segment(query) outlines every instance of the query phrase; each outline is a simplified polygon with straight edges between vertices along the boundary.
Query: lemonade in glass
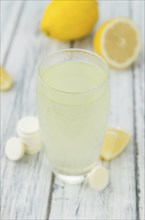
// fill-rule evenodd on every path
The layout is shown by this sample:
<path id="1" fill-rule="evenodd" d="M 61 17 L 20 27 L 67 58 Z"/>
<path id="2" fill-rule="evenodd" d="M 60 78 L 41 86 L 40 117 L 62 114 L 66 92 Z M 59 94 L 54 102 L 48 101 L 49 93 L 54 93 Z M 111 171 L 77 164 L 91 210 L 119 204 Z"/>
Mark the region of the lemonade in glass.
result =
<path id="1" fill-rule="evenodd" d="M 102 58 L 95 53 L 89 51 L 78 49 L 67 49 L 55 53 L 55 54 L 47 56 L 42 62 L 39 67 L 39 72 L 37 80 L 37 92 L 38 112 L 44 147 L 49 161 L 53 171 L 60 178 L 64 181 L 72 183 L 76 183 L 81 182 L 84 178 L 96 165 L 104 139 L 106 131 L 109 111 L 109 70 L 107 65 Z"/>

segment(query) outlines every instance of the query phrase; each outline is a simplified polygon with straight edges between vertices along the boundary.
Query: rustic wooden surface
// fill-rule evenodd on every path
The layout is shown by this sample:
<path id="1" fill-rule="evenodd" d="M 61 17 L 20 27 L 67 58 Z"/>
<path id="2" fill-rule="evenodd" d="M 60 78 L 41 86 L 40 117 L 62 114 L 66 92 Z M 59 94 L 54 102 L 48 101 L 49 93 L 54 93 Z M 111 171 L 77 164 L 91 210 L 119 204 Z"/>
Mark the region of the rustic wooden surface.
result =
<path id="1" fill-rule="evenodd" d="M 1 94 L 1 136 L 2 140 L 1 157 L 1 220 L 62 220 L 67 219 L 73 220 L 77 219 L 81 220 L 85 219 L 92 220 L 145 220 L 144 206 L 145 202 L 144 165 L 145 154 L 144 149 L 144 137 L 145 133 L 144 124 L 144 117 L 145 113 L 144 108 L 144 53 L 142 52 L 138 60 L 134 66 L 128 70 L 118 72 L 111 69 L 111 109 L 109 126 L 115 126 L 123 128 L 132 133 L 132 141 L 126 150 L 121 156 L 109 163 L 104 162 L 104 166 L 108 167 L 110 171 L 110 185 L 106 190 L 100 193 L 92 191 L 85 182 L 80 185 L 72 186 L 61 182 L 52 175 L 47 159 L 44 153 L 42 152 L 34 156 L 26 156 L 19 162 L 10 162 L 5 158 L 4 149 L 6 140 L 10 137 L 16 135 L 16 124 L 19 118 L 25 115 L 36 115 L 35 83 L 37 72 L 37 65 L 43 56 L 47 53 L 51 53 L 64 48 L 75 47 L 93 50 L 92 43 L 93 33 L 85 39 L 74 42 L 63 43 L 46 37 L 41 34 L 39 30 L 40 22 L 43 11 L 49 1 L 43 0 L 27 0 L 13 1 L 1 0 L 1 63 L 13 76 L 15 80 L 15 86 L 11 91 Z M 117 16 L 126 16 L 134 20 L 141 30 L 143 40 L 144 38 L 144 0 L 100 0 L 100 20 L 96 28 L 107 19 Z"/>

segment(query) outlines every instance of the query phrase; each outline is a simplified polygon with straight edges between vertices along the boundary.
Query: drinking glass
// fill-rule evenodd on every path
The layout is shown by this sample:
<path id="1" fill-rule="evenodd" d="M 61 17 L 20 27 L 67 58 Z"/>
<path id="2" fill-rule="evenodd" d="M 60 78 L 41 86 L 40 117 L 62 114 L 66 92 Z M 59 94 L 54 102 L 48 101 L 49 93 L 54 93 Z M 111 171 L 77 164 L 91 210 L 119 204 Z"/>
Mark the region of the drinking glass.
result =
<path id="1" fill-rule="evenodd" d="M 46 56 L 41 63 L 39 67 L 39 73 L 37 79 L 37 95 L 38 113 L 43 142 L 44 142 L 44 148 L 53 172 L 63 181 L 71 183 L 80 183 L 96 165 L 99 158 L 100 152 L 104 139 L 106 131 L 109 111 L 109 68 L 103 59 L 95 53 L 86 50 L 78 49 L 66 49 L 57 52 L 54 54 Z"/>

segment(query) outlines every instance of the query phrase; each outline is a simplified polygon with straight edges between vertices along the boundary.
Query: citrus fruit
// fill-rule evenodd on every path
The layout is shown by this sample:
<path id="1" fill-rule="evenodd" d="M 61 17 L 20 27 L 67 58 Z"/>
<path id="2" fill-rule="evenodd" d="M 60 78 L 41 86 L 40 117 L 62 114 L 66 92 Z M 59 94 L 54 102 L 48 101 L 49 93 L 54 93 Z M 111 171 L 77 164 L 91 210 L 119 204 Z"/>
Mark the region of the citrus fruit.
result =
<path id="1" fill-rule="evenodd" d="M 11 89 L 12 85 L 13 85 L 13 81 L 11 76 L 5 71 L 3 67 L 0 67 L 0 90 L 5 91 Z"/>
<path id="2" fill-rule="evenodd" d="M 102 150 L 101 154 L 101 158 L 108 161 L 113 159 L 121 153 L 125 148 L 129 142 L 130 140 L 130 134 L 129 134 L 125 131 L 118 129 L 114 128 L 110 128 L 109 130 L 108 128 L 106 135 L 104 144 Z"/>
<path id="3" fill-rule="evenodd" d="M 102 25 L 96 33 L 94 39 L 94 46 L 96 51 L 107 61 L 110 66 L 115 68 L 118 69 L 123 69 L 127 68 L 135 61 L 139 54 L 141 45 L 140 34 L 139 30 L 136 26 L 130 19 L 123 17 L 118 17 L 109 20 Z"/>
<path id="4" fill-rule="evenodd" d="M 44 13 L 41 24 L 41 31 L 50 36 L 59 40 L 65 41 L 69 41 L 85 37 L 87 35 L 91 32 L 97 21 L 99 16 L 98 5 L 97 1 L 96 0 L 76 1 L 63 1 L 57 0 L 59 1 L 53 1 L 49 4 L 44 12 Z"/>

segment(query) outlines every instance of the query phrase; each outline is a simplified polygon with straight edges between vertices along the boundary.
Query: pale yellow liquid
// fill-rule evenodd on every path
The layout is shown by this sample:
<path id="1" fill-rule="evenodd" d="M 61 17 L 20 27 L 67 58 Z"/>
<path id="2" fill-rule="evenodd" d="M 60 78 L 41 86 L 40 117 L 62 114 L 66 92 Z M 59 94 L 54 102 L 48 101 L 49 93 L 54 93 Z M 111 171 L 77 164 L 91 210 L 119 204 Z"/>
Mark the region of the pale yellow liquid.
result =
<path id="1" fill-rule="evenodd" d="M 42 84 L 38 81 L 37 91 L 38 97 L 38 104 L 40 123 L 46 152 L 49 160 L 54 169 L 62 174 L 75 175 L 80 175 L 89 172 L 96 164 L 104 138 L 107 123 L 109 103 L 109 94 L 108 87 L 107 74 L 101 69 L 92 64 L 80 62 L 65 62 L 52 66 L 40 74 L 42 80 L 46 84 Z"/>

